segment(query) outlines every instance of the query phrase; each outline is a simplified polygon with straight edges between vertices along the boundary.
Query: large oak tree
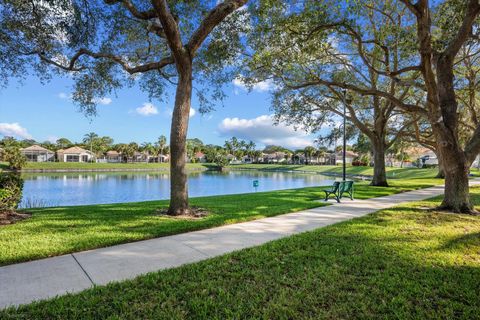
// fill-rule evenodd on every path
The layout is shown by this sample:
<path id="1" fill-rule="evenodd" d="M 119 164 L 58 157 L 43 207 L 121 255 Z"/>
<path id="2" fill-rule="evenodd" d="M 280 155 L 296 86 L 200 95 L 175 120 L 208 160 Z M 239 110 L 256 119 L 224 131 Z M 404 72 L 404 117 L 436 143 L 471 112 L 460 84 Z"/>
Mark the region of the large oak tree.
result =
<path id="1" fill-rule="evenodd" d="M 411 125 L 412 117 L 404 117 L 397 107 L 395 103 L 380 94 L 364 94 L 368 92 L 381 92 L 400 101 L 413 100 L 416 92 L 411 84 L 398 84 L 396 80 L 382 74 L 386 72 L 397 74 L 410 71 L 403 68 L 402 55 L 402 20 L 405 13 L 387 1 L 379 10 L 367 5 L 358 4 L 346 9 L 330 1 L 311 1 L 291 4 L 281 1 L 272 1 L 259 4 L 255 12 L 259 22 L 249 38 L 253 53 L 248 59 L 249 72 L 244 75 L 247 81 L 256 81 L 271 78 L 275 83 L 275 98 L 272 104 L 278 120 L 301 125 L 311 130 L 319 130 L 327 120 L 339 120 L 343 115 L 343 105 L 346 105 L 346 116 L 371 142 L 374 158 L 374 174 L 371 184 L 375 186 L 388 186 L 385 168 L 385 154 L 399 136 Z M 364 19 L 349 19 L 350 10 Z"/>
<path id="2" fill-rule="evenodd" d="M 56 0 L 46 1 L 0 0 L 0 28 L 1 75 L 3 79 L 13 75 L 22 75 L 24 71 L 34 70 L 44 79 L 50 76 L 50 71 L 71 73 L 75 83 L 73 98 L 87 114 L 94 114 L 97 100 L 112 91 L 138 82 L 141 88 L 147 90 L 152 98 L 163 98 L 167 85 L 174 85 L 176 89 L 170 136 L 171 170 L 171 196 L 169 215 L 189 214 L 187 179 L 185 167 L 187 130 L 191 105 L 193 75 L 198 83 L 209 81 L 221 81 L 221 76 L 215 76 L 216 72 L 235 59 L 237 46 L 241 46 L 240 35 L 246 24 L 241 21 L 242 10 L 238 11 L 248 0 L 228 0 L 222 1 L 157 0 L 145 1 L 123 0 L 86 1 L 82 0 Z M 199 92 L 199 101 L 204 102 L 210 101 L 204 93 L 208 87 L 204 86 Z M 210 97 L 217 98 L 221 96 L 220 90 L 213 90 Z"/>
<path id="3" fill-rule="evenodd" d="M 346 2 L 334 7 L 331 1 L 305 1 L 303 6 L 297 6 L 290 10 L 279 10 L 269 13 L 272 18 L 279 14 L 288 18 L 285 28 L 288 32 L 277 33 L 277 42 L 286 45 L 283 50 L 302 49 L 307 42 L 307 53 L 323 51 L 325 41 L 308 47 L 309 37 L 341 39 L 349 36 L 350 48 L 347 44 L 339 48 L 343 51 L 340 57 L 354 55 L 359 58 L 351 63 L 350 71 L 360 67 L 357 60 L 379 79 L 378 83 L 389 83 L 390 85 L 372 86 L 368 78 L 363 81 L 351 81 L 351 77 L 333 76 L 336 66 L 328 60 L 324 63 L 315 60 L 307 61 L 300 66 L 295 63 L 277 74 L 288 80 L 289 72 L 296 74 L 298 68 L 309 70 L 310 66 L 320 65 L 324 69 L 316 70 L 315 77 L 304 84 L 319 85 L 337 90 L 348 90 L 364 96 L 388 100 L 389 104 L 411 116 L 414 120 L 420 117 L 425 118 L 431 128 L 438 154 L 445 171 L 445 193 L 441 208 L 455 212 L 473 212 L 473 207 L 470 201 L 468 173 L 470 165 L 480 151 L 480 125 L 474 125 L 469 135 L 462 135 L 460 111 L 458 101 L 459 83 L 455 81 L 455 65 L 460 51 L 470 42 L 478 42 L 480 4 L 478 0 L 460 1 L 437 1 L 433 3 L 427 0 L 410 1 L 404 0 Z M 305 39 L 291 44 L 287 34 L 296 34 Z M 275 69 L 283 67 L 279 62 L 271 65 Z M 280 2 L 270 1 L 266 8 L 272 8 L 271 4 Z M 261 31 L 268 32 L 269 28 L 266 24 Z M 392 85 L 399 89 L 392 92 Z M 371 25 L 368 29 L 364 27 L 367 23 Z M 384 18 L 377 19 L 378 14 Z"/>

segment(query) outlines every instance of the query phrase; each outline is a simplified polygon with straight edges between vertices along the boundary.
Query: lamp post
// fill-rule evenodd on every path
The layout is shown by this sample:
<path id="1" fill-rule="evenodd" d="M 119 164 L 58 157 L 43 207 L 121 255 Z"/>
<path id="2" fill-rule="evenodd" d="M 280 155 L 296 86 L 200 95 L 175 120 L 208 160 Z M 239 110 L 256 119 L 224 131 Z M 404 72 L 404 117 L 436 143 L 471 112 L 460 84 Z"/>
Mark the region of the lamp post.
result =
<path id="1" fill-rule="evenodd" d="M 342 164 L 343 168 L 342 173 L 343 181 L 346 181 L 346 107 L 349 102 L 350 104 L 350 100 L 347 97 L 347 90 L 343 90 L 343 145 Z"/>

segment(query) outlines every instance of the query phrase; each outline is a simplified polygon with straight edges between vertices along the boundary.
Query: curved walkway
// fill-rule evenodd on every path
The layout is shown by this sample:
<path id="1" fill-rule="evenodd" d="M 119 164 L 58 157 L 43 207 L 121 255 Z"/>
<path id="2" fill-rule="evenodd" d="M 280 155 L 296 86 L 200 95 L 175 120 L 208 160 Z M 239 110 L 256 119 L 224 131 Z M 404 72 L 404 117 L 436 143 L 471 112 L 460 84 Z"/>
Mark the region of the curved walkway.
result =
<path id="1" fill-rule="evenodd" d="M 245 248 L 259 245 L 274 240 L 368 214 L 378 210 L 409 202 L 422 200 L 443 194 L 443 185 L 429 188 L 366 200 L 345 200 L 341 203 L 278 216 L 204 230 L 81 252 L 29 262 L 0 267 L 0 308 L 29 303 L 36 300 L 45 299 L 68 293 L 78 292 L 96 285 L 103 285 L 113 281 L 120 281 L 133 278 L 142 274 L 195 262 Z"/>

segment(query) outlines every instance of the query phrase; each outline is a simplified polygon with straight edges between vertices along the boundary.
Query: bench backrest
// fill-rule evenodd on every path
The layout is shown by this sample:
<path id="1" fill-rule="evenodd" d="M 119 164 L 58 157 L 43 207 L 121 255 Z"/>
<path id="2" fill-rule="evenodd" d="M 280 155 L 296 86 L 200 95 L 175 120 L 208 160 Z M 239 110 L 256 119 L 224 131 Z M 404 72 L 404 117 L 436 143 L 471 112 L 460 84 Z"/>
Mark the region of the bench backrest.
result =
<path id="1" fill-rule="evenodd" d="M 339 188 L 341 183 L 337 181 L 335 183 L 334 181 L 332 188 L 334 193 L 335 193 L 337 192 Z"/>
<path id="2" fill-rule="evenodd" d="M 346 181 L 345 184 L 343 191 L 346 192 L 350 192 L 353 186 L 354 182 L 352 181 Z"/>

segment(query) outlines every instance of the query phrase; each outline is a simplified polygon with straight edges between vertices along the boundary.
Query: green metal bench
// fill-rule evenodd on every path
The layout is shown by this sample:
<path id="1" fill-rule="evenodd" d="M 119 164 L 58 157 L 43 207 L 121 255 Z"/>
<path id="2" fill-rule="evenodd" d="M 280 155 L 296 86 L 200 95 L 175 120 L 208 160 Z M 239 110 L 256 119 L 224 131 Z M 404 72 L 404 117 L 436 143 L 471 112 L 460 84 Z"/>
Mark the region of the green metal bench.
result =
<path id="1" fill-rule="evenodd" d="M 340 199 L 342 198 L 344 194 L 347 194 L 352 201 L 353 199 L 354 189 L 353 184 L 354 186 L 354 181 L 344 181 L 340 182 L 336 181 L 329 189 L 324 189 L 325 195 L 325 201 L 328 201 L 329 197 L 333 195 L 333 196 L 338 203 L 340 203 Z"/>
<path id="2" fill-rule="evenodd" d="M 343 194 L 348 194 L 349 198 L 352 200 L 353 200 L 354 188 L 354 181 L 346 181 L 345 180 L 343 189 L 340 194 L 340 198 L 344 197 L 343 196 Z"/>
<path id="3" fill-rule="evenodd" d="M 329 189 L 325 189 L 323 190 L 325 193 L 325 201 L 328 201 L 329 198 L 332 194 L 337 201 L 338 202 L 340 202 L 340 195 L 341 197 L 340 188 L 341 182 L 336 181 Z"/>

